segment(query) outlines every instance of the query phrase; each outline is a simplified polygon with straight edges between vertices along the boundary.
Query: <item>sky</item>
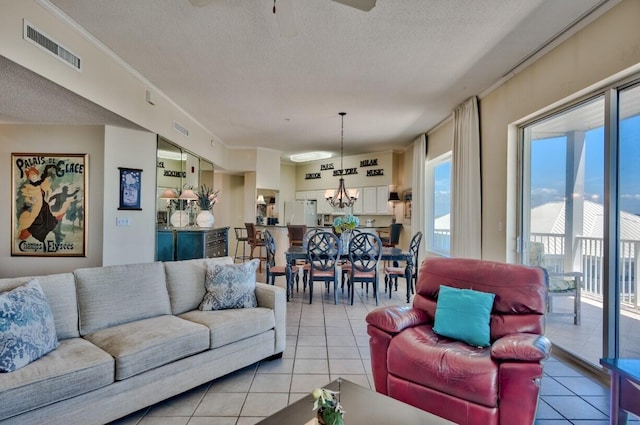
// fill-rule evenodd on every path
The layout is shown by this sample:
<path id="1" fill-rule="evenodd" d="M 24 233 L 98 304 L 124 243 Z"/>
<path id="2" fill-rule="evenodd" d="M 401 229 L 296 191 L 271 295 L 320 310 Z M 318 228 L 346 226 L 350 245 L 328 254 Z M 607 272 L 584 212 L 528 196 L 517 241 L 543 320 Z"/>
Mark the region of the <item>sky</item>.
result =
<path id="1" fill-rule="evenodd" d="M 566 141 L 564 137 L 551 138 L 534 140 L 531 144 L 531 208 L 549 202 L 561 200 L 565 197 L 565 181 Z M 640 116 L 635 116 L 620 122 L 620 201 L 621 209 L 636 214 L 640 214 Z M 604 173 L 604 127 L 599 127 L 585 133 L 585 176 L 583 198 L 599 203 L 603 203 Z"/>
<path id="2" fill-rule="evenodd" d="M 536 139 L 531 142 L 531 195 L 530 200 L 532 208 L 549 202 L 564 200 L 565 195 L 566 137 L 553 137 L 544 139 Z M 620 148 L 620 209 L 640 216 L 640 115 L 635 115 L 621 121 L 619 130 Z M 585 133 L 585 170 L 584 189 L 581 193 L 584 199 L 603 204 L 604 182 L 604 127 L 598 127 Z M 436 166 L 434 170 L 434 219 L 450 213 L 451 191 L 451 160 Z"/>

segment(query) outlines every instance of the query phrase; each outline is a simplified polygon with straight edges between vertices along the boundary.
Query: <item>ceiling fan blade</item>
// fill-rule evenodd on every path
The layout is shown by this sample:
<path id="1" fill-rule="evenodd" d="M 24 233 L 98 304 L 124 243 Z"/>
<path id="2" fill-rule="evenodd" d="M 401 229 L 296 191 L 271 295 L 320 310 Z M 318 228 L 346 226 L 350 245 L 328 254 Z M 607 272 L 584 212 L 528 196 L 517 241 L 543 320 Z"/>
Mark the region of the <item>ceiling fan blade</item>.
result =
<path id="1" fill-rule="evenodd" d="M 376 4 L 376 0 L 332 0 L 342 4 L 348 6 L 367 12 L 371 10 Z"/>
<path id="2" fill-rule="evenodd" d="M 294 37 L 298 34 L 293 9 L 293 0 L 276 0 L 274 8 L 274 12 L 276 16 L 279 28 L 280 35 L 284 37 Z"/>
<path id="3" fill-rule="evenodd" d="M 209 5 L 214 0 L 189 0 L 190 3 L 194 6 L 199 7 L 203 7 Z"/>

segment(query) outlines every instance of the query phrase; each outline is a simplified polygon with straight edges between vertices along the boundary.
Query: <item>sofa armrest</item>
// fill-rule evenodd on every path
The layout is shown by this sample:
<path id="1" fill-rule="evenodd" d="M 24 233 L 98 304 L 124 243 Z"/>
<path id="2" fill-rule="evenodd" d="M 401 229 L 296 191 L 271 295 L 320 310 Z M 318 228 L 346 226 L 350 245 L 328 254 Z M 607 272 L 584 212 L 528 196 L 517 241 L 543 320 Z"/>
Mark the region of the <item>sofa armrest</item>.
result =
<path id="1" fill-rule="evenodd" d="M 533 362 L 539 362 L 545 359 L 550 355 L 551 349 L 551 343 L 549 339 L 541 335 L 522 333 L 513 333 L 505 336 L 495 341 L 491 347 L 491 357 L 496 360 L 513 360 Z"/>
<path id="2" fill-rule="evenodd" d="M 398 333 L 404 329 L 422 324 L 429 323 L 430 319 L 425 311 L 408 306 L 392 306 L 376 309 L 367 315 L 366 320 L 368 324 L 389 333 L 394 334 Z"/>
<path id="3" fill-rule="evenodd" d="M 257 300 L 258 306 L 272 309 L 274 311 L 275 325 L 275 341 L 274 354 L 282 353 L 285 349 L 286 345 L 286 291 L 282 288 L 257 282 L 255 292 Z"/>

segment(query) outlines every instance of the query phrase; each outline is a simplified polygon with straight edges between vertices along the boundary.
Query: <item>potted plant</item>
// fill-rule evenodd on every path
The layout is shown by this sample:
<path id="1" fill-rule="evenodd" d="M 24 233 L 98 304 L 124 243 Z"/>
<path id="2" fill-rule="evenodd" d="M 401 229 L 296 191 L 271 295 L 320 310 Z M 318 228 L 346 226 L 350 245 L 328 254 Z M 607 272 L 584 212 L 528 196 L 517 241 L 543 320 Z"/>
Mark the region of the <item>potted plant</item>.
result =
<path id="1" fill-rule="evenodd" d="M 201 210 L 196 218 L 196 222 L 199 227 L 212 227 L 214 223 L 214 217 L 212 213 L 212 209 L 217 200 L 219 189 L 215 191 L 203 184 L 197 193 L 198 201 L 198 205 Z"/>
<path id="2" fill-rule="evenodd" d="M 324 425 L 344 425 L 344 418 L 343 420 L 344 411 L 337 397 L 338 392 L 329 390 L 322 388 L 316 388 L 311 393 L 314 400 L 313 410 L 316 410 L 318 423 Z"/>

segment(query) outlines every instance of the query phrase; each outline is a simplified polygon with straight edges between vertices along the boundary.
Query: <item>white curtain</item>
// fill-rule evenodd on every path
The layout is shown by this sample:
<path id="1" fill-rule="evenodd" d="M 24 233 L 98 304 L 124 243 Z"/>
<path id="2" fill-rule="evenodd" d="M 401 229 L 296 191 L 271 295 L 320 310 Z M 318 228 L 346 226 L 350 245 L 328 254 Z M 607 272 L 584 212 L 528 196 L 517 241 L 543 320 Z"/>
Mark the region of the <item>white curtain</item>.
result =
<path id="1" fill-rule="evenodd" d="M 426 176 L 426 162 L 427 140 L 426 135 L 422 134 L 415 139 L 413 147 L 413 164 L 412 187 L 412 204 L 411 227 L 413 235 L 419 231 L 423 231 L 422 251 L 424 251 L 426 246 L 426 236 L 425 232 L 426 226 L 426 198 L 425 194 L 426 186 L 425 180 Z"/>
<path id="2" fill-rule="evenodd" d="M 454 112 L 454 138 L 452 184 L 451 229 L 451 255 L 455 257 L 476 258 L 481 258 L 481 182 L 479 118 L 477 97 L 472 97 L 456 108 Z"/>

